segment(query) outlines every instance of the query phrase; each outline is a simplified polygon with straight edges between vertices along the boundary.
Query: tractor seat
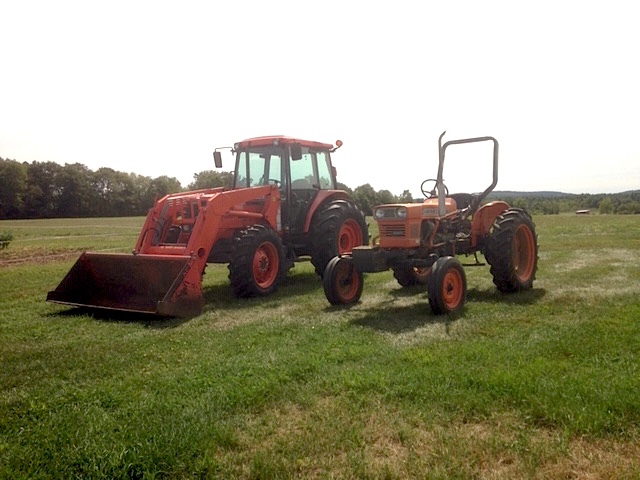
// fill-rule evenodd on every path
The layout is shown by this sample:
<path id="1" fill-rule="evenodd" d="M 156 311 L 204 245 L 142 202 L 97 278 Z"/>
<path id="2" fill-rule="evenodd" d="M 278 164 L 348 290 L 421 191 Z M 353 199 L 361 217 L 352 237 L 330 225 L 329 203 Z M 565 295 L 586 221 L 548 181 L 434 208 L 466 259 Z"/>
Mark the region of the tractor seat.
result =
<path id="1" fill-rule="evenodd" d="M 463 209 L 471 206 L 474 199 L 474 195 L 467 193 L 458 193 L 449 195 L 449 197 L 454 199 L 456 203 L 458 209 Z"/>
<path id="2" fill-rule="evenodd" d="M 313 187 L 311 183 L 308 180 L 304 179 L 300 179 L 292 181 L 291 186 L 292 189 L 297 190 L 312 189 Z"/>

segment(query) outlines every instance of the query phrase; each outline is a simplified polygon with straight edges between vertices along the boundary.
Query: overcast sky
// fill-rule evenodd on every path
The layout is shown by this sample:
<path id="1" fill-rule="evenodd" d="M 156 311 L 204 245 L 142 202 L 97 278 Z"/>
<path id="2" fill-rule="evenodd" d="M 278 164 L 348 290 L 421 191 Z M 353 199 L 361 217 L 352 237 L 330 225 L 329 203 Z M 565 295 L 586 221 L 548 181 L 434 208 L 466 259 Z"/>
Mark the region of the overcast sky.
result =
<path id="1" fill-rule="evenodd" d="M 552 190 L 575 193 L 616 192 L 640 188 L 640 32 L 637 7 L 633 1 L 383 1 L 211 1 L 207 2 L 119 1 L 0 1 L 0 157 L 24 161 L 80 162 L 93 170 L 103 167 L 155 177 L 164 175 L 178 178 L 185 187 L 197 172 L 213 168 L 212 150 L 248 137 L 281 134 L 332 143 L 341 138 L 345 145 L 333 155 L 339 180 L 353 188 L 364 183 L 399 194 L 406 189 L 417 195 L 421 181 L 437 174 L 437 137 L 447 129 L 445 140 L 490 135 L 500 142 L 499 190 Z M 445 181 L 452 191 L 482 191 L 491 181 L 491 149 L 453 146 L 445 168 Z M 228 155 L 224 170 L 234 168 Z"/>

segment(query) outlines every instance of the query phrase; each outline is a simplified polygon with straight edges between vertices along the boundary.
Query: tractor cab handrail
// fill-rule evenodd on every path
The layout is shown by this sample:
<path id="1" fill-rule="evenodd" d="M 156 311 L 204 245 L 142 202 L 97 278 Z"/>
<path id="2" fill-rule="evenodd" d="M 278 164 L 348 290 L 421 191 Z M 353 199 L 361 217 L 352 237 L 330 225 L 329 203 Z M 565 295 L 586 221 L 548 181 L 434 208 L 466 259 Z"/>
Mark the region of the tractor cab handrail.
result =
<path id="1" fill-rule="evenodd" d="M 444 216 L 445 212 L 445 195 L 443 183 L 443 174 L 445 151 L 451 145 L 459 144 L 476 143 L 488 141 L 493 141 L 493 179 L 491 185 L 484 190 L 479 196 L 476 201 L 477 205 L 494 189 L 498 181 L 498 155 L 499 145 L 497 140 L 491 136 L 487 136 L 453 140 L 448 141 L 442 145 L 442 139 L 446 132 L 445 130 L 440 136 L 438 141 L 439 153 L 439 161 L 437 177 L 438 207 L 440 216 Z"/>

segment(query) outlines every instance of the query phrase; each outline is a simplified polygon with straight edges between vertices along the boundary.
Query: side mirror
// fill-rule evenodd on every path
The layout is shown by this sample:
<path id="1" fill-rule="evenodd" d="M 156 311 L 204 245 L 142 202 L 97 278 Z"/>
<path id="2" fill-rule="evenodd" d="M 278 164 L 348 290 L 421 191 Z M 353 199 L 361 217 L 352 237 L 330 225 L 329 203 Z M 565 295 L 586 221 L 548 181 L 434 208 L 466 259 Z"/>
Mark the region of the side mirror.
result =
<path id="1" fill-rule="evenodd" d="M 290 148 L 291 148 L 291 156 L 292 160 L 300 160 L 302 157 L 302 147 L 298 144 L 292 144 Z"/>
<path id="2" fill-rule="evenodd" d="M 213 154 L 215 167 L 218 168 L 222 168 L 222 160 L 221 153 L 218 151 L 214 151 Z"/>

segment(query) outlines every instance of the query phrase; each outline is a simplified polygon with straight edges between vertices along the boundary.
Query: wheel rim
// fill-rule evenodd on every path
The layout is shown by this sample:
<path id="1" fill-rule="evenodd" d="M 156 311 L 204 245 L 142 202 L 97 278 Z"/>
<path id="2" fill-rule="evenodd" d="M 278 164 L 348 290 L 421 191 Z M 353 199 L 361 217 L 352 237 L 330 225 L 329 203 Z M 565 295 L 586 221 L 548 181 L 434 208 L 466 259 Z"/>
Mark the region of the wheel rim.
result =
<path id="1" fill-rule="evenodd" d="M 341 225 L 338 235 L 338 253 L 343 254 L 351 252 L 355 246 L 362 245 L 362 233 L 359 225 L 355 220 L 349 219 Z"/>
<path id="2" fill-rule="evenodd" d="M 512 256 L 515 273 L 520 282 L 527 282 L 533 273 L 535 262 L 535 241 L 530 228 L 527 225 L 523 224 L 516 229 L 514 236 Z"/>
<path id="3" fill-rule="evenodd" d="M 461 302 L 463 295 L 463 281 L 462 276 L 458 270 L 451 268 L 445 273 L 442 284 L 442 297 L 445 307 L 449 310 L 454 310 Z"/>
<path id="4" fill-rule="evenodd" d="M 253 276 L 256 283 L 260 288 L 267 288 L 274 282 L 277 276 L 279 263 L 278 255 L 276 247 L 271 242 L 263 242 L 256 250 L 254 255 L 252 264 Z"/>
<path id="5" fill-rule="evenodd" d="M 350 261 L 342 260 L 336 265 L 335 274 L 335 283 L 336 293 L 343 303 L 347 303 L 351 301 L 357 293 L 359 285 L 359 279 L 357 274 L 353 270 L 353 266 Z"/>

